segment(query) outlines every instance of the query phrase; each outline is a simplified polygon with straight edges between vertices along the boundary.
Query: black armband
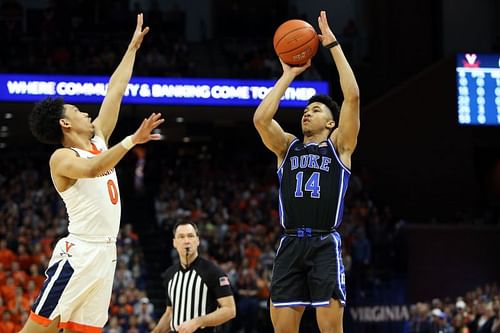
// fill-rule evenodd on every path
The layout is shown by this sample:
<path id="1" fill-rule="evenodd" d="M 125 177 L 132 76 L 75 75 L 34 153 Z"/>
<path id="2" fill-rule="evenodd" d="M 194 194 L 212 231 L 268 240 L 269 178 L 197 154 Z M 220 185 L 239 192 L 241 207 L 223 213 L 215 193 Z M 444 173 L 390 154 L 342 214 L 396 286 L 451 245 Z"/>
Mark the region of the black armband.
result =
<path id="1" fill-rule="evenodd" d="M 330 49 L 338 45 L 340 45 L 338 41 L 336 40 L 324 46 L 325 48 Z"/>

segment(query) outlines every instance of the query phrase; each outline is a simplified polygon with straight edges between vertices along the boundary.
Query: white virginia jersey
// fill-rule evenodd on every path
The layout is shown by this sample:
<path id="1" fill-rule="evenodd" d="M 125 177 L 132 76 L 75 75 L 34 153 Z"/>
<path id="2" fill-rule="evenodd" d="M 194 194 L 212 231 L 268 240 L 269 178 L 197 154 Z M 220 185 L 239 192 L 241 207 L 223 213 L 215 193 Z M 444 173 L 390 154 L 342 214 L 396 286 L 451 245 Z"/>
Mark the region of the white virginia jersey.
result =
<path id="1" fill-rule="evenodd" d="M 79 236 L 95 237 L 96 236 L 107 236 L 116 237 L 118 233 L 121 215 L 121 205 L 116 172 L 114 168 L 94 178 L 80 178 L 69 188 L 63 192 L 59 192 L 66 206 L 69 219 L 69 224 L 68 229 L 69 233 Z M 91 140 L 93 151 L 88 151 L 76 148 L 70 148 L 83 158 L 92 158 L 101 152 L 107 150 L 106 144 L 102 138 L 94 136 Z"/>

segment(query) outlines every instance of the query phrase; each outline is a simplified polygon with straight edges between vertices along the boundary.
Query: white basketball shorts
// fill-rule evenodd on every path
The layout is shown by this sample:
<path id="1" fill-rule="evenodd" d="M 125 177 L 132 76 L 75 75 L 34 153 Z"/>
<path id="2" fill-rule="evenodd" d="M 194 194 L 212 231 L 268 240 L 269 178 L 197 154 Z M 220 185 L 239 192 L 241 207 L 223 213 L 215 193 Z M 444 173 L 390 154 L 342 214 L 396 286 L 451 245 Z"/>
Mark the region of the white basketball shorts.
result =
<path id="1" fill-rule="evenodd" d="M 88 238 L 78 237 L 71 234 L 57 242 L 45 274 L 46 279 L 40 292 L 32 307 L 30 318 L 41 325 L 48 326 L 51 321 L 60 316 L 59 327 L 85 333 L 100 333 L 107 321 L 109 307 L 116 264 L 116 237 L 96 237 Z"/>

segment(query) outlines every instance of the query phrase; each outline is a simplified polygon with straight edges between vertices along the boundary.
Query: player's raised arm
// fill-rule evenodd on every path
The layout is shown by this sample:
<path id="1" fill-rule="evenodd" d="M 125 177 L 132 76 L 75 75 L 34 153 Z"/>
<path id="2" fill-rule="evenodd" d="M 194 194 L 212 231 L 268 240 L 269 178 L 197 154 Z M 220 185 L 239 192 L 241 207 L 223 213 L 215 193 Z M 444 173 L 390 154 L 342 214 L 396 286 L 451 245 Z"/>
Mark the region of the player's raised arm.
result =
<path id="1" fill-rule="evenodd" d="M 107 142 L 115 127 L 118 117 L 121 101 L 131 77 L 137 51 L 140 47 L 144 37 L 149 32 L 149 27 L 143 28 L 143 13 L 137 15 L 137 25 L 130 43 L 120 63 L 112 75 L 110 79 L 106 95 L 100 109 L 98 117 L 94 121 L 95 131 L 96 135 L 100 136 Z"/>
<path id="2" fill-rule="evenodd" d="M 151 134 L 151 132 L 165 120 L 161 118 L 161 114 L 152 113 L 148 118 L 143 121 L 141 125 L 134 134 L 127 137 L 120 143 L 90 159 L 78 157 L 75 152 L 69 149 L 62 148 L 55 151 L 50 160 L 50 165 L 52 176 L 56 182 L 61 177 L 72 179 L 87 178 L 93 178 L 115 167 L 116 165 L 134 145 L 145 143 L 151 140 L 158 140 L 161 138 L 160 134 Z"/>
<path id="3" fill-rule="evenodd" d="M 325 11 L 321 11 L 318 20 L 319 27 L 321 31 L 320 39 L 323 46 L 329 48 L 339 74 L 340 84 L 344 99 L 341 107 L 338 128 L 332 134 L 332 139 L 338 150 L 341 155 L 345 154 L 349 155 L 349 159 L 356 146 L 360 125 L 360 103 L 359 90 L 355 76 L 335 36 L 329 26 Z"/>
<path id="4" fill-rule="evenodd" d="M 283 73 L 269 93 L 262 101 L 257 108 L 253 118 L 254 124 L 262 140 L 266 147 L 278 156 L 278 165 L 283 157 L 289 144 L 294 136 L 285 132 L 274 118 L 279 106 L 280 100 L 293 80 L 310 66 L 311 62 L 310 59 L 305 65 L 298 67 L 292 67 L 286 64 L 280 59 L 283 69 Z"/>

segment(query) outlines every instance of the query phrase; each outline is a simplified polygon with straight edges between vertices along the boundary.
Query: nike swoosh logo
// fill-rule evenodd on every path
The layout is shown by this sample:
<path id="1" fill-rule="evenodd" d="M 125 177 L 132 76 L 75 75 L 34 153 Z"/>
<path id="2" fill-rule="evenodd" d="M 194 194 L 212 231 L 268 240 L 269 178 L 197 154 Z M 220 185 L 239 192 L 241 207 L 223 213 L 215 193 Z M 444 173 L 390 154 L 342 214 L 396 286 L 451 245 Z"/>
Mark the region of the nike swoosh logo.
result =
<path id="1" fill-rule="evenodd" d="M 324 240 L 330 236 L 330 234 L 323 236 L 320 237 L 320 240 Z"/>

